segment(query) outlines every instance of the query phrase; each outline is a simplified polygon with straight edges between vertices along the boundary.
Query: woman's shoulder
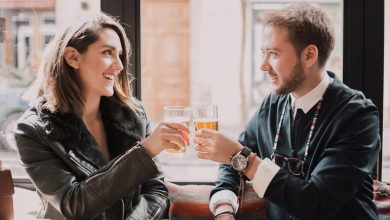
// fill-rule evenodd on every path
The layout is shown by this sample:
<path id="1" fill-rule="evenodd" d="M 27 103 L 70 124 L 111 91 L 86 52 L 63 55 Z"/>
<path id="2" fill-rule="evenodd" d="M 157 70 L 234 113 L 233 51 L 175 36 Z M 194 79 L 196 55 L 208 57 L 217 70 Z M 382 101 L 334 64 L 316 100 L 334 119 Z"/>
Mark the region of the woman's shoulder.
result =
<path id="1" fill-rule="evenodd" d="M 37 125 L 41 125 L 42 123 L 42 121 L 39 114 L 38 115 L 38 111 L 35 107 L 31 107 L 25 111 L 19 119 L 18 118 L 17 124 L 22 124 Z"/>
<path id="2" fill-rule="evenodd" d="M 14 130 L 15 137 L 16 141 L 21 137 L 29 137 L 29 139 L 33 139 L 40 138 L 45 135 L 44 129 L 45 125 L 44 121 L 42 119 L 38 113 L 37 109 L 33 107 L 28 109 L 27 109 L 21 117 L 17 120 L 15 129 Z"/>

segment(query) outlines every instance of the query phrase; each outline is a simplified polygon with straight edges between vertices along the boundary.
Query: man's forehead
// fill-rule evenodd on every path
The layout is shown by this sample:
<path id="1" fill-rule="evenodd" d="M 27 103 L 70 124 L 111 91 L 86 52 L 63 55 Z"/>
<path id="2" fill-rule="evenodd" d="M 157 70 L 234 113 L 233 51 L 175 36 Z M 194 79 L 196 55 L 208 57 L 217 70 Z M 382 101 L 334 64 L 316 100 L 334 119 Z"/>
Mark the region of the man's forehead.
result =
<path id="1" fill-rule="evenodd" d="M 263 29 L 262 37 L 262 41 L 261 45 L 262 49 L 278 49 L 281 45 L 290 43 L 288 36 L 287 28 L 283 27 L 266 25 Z"/>

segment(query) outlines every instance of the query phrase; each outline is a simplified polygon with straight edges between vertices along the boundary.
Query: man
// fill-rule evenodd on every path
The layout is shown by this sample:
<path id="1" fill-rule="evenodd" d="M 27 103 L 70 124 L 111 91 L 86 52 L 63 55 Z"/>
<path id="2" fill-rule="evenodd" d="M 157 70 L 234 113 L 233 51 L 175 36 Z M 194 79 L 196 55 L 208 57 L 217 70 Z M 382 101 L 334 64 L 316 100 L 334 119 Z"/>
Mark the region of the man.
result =
<path id="1" fill-rule="evenodd" d="M 325 72 L 324 67 L 334 46 L 334 32 L 329 19 L 320 9 L 308 3 L 300 2 L 279 10 L 271 11 L 265 15 L 262 47 L 263 61 L 260 67 L 270 78 L 274 88 L 274 93 L 267 96 L 240 136 L 238 142 L 214 131 L 204 129 L 197 131 L 195 140 L 198 157 L 220 162 L 219 176 L 210 198 L 210 208 L 216 219 L 232 219 L 239 208 L 237 197 L 240 186 L 240 175 L 252 181 L 255 192 L 261 197 L 269 201 L 267 212 L 269 219 L 378 219 L 375 206 L 372 201 L 372 173 L 380 147 L 379 126 L 379 118 L 377 109 L 371 101 L 365 98 L 363 94 L 346 86 L 331 72 Z"/>

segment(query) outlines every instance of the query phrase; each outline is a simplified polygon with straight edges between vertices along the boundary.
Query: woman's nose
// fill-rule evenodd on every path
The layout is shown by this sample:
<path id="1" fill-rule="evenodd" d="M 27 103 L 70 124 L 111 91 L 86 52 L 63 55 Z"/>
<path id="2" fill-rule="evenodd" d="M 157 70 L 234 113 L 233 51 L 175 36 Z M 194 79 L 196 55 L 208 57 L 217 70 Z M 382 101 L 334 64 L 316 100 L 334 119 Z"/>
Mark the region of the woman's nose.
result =
<path id="1" fill-rule="evenodd" d="M 115 61 L 113 65 L 114 65 L 114 69 L 119 71 L 119 72 L 123 70 L 124 67 L 123 66 L 122 61 L 119 56 Z"/>

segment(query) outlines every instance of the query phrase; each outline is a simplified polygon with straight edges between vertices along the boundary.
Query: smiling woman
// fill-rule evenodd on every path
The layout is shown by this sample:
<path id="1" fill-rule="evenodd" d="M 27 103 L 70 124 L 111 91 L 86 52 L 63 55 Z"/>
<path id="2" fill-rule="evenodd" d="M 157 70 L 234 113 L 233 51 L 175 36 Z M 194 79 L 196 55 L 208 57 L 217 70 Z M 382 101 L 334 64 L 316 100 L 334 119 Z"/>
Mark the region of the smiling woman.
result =
<path id="1" fill-rule="evenodd" d="M 27 93 L 31 106 L 19 120 L 15 132 L 15 137 L 18 153 L 28 175 L 36 188 L 44 207 L 38 217 L 42 218 L 61 219 L 161 219 L 168 206 L 167 190 L 163 182 L 163 177 L 152 158 L 165 149 L 178 147 L 172 141 L 183 144 L 189 129 L 181 123 L 169 122 L 160 123 L 152 133 L 141 102 L 132 96 L 130 82 L 132 75 L 128 73 L 129 53 L 129 44 L 123 28 L 115 18 L 100 12 L 96 17 L 68 27 L 63 32 L 59 32 L 47 46 L 37 79 Z"/>

